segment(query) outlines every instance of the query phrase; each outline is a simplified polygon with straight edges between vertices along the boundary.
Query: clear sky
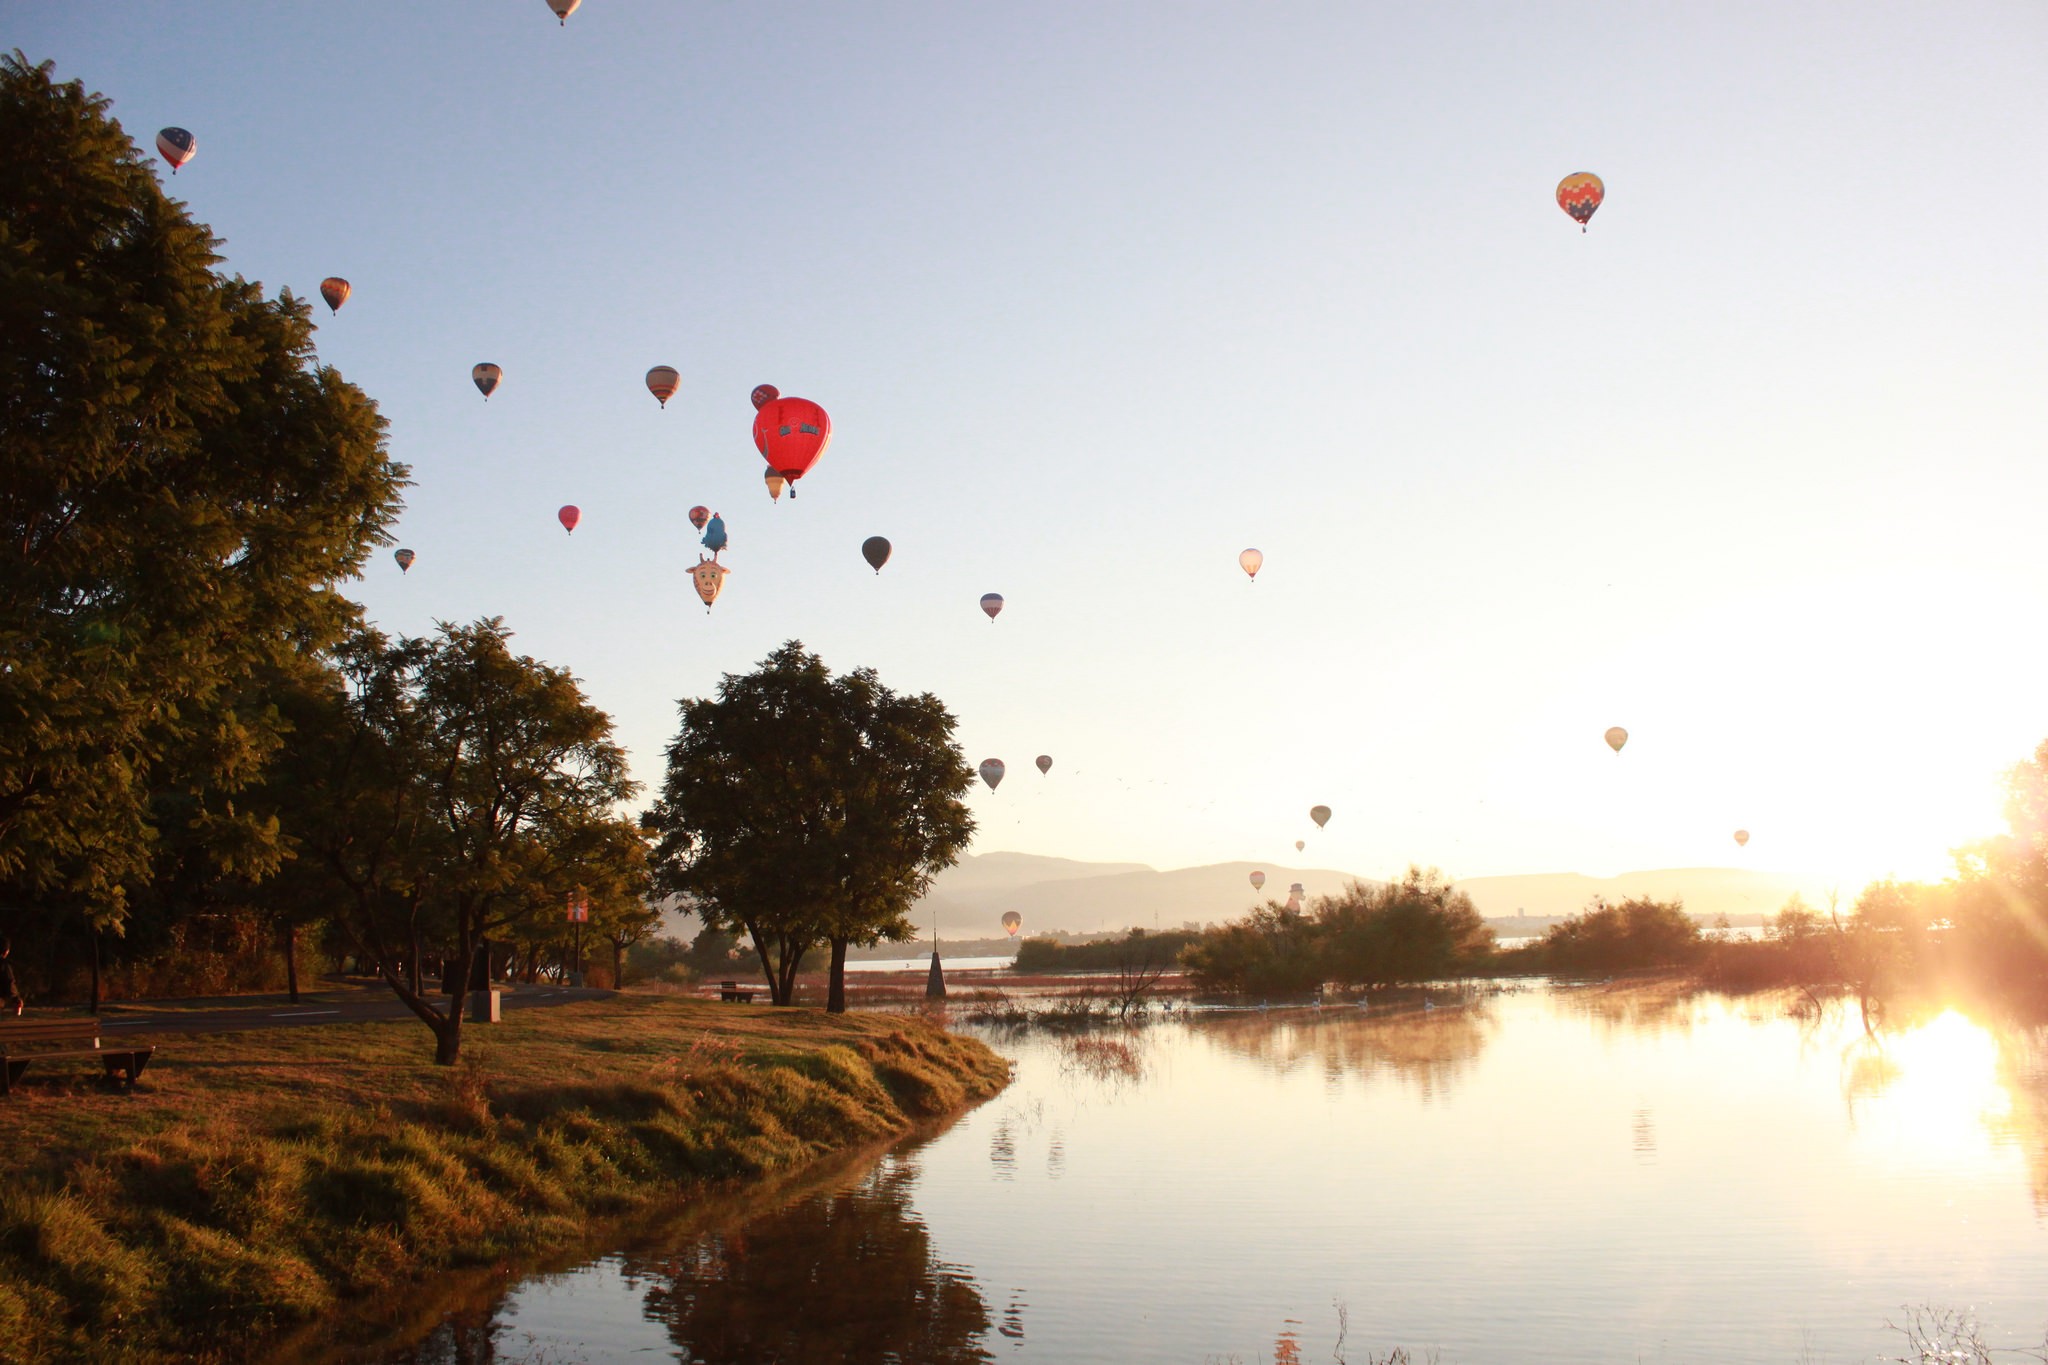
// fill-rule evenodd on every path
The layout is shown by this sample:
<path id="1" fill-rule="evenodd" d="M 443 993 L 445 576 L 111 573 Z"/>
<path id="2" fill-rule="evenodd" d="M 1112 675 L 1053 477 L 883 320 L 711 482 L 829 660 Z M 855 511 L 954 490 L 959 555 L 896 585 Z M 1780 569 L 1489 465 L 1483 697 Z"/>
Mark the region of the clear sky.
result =
<path id="1" fill-rule="evenodd" d="M 377 398 L 415 478 L 399 535 L 420 557 L 407 577 L 382 555 L 358 588 L 372 619 L 395 632 L 502 614 L 527 652 L 574 669 L 654 783 L 675 708 L 790 639 L 951 705 L 970 759 L 1004 758 L 1006 784 L 975 795 L 977 847 L 1173 865 L 1294 855 L 1376 876 L 1415 860 L 1459 875 L 1737 864 L 1837 878 L 1940 874 L 1950 846 L 1997 828 L 1999 774 L 2048 735 L 2048 401 L 2048 11 L 2032 0 L 1937 4 L 1059 4 L 588 2 L 562 28 L 539 0 L 303 4 L 0 0 L 0 41 L 104 93 L 138 142 L 175 123 L 199 141 L 171 188 L 226 240 L 227 269 L 310 296 L 333 273 L 356 293 L 319 334 L 322 357 Z M 827 407 L 835 439 L 794 500 L 767 499 L 746 394 L 763 381 Z M 708 616 L 689 589 L 693 503 L 724 513 L 732 575 Z M 1551 198 L 1560 176 L 1601 174 L 1608 198 L 1583 235 Z M 662 362 L 684 375 L 665 412 L 641 383 Z M 468 381 L 478 360 L 506 369 L 488 405 Z M 879 578 L 857 552 L 871 533 L 896 544 Z M 1235 564 L 1246 545 L 1267 555 L 1255 584 Z"/>

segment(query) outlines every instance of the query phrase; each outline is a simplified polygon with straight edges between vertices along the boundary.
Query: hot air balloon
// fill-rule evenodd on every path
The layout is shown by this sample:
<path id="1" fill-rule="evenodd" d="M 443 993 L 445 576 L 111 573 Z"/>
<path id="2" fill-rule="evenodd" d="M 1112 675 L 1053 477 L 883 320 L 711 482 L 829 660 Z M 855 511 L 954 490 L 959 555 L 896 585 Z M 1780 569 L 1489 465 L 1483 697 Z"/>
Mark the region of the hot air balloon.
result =
<path id="1" fill-rule="evenodd" d="M 472 380 L 487 401 L 498 386 L 502 377 L 502 367 L 492 363 L 479 363 L 472 368 Z"/>
<path id="2" fill-rule="evenodd" d="M 1331 809 L 1324 805 L 1318 805 L 1311 808 L 1310 816 L 1320 829 L 1325 827 L 1332 814 Z"/>
<path id="3" fill-rule="evenodd" d="M 1628 740 L 1628 733 L 1624 728 L 1617 726 L 1608 729 L 1605 733 L 1605 740 L 1609 747 L 1618 754 Z"/>
<path id="4" fill-rule="evenodd" d="M 726 954 L 729 960 L 738 960 L 741 954 L 739 947 L 734 947 L 728 949 Z"/>
<path id="5" fill-rule="evenodd" d="M 580 6 L 581 0 L 547 0 L 548 7 L 556 14 L 562 25 L 566 26 L 566 19 Z"/>
<path id="6" fill-rule="evenodd" d="M 675 368 L 659 364 L 648 371 L 645 378 L 646 387 L 664 409 L 667 399 L 675 395 L 680 386 L 680 374 Z"/>
<path id="7" fill-rule="evenodd" d="M 722 586 L 722 577 L 731 571 L 714 560 L 700 556 L 699 562 L 690 570 L 695 590 L 707 608 L 707 614 L 718 596 Z"/>
<path id="8" fill-rule="evenodd" d="M 1746 846 L 1750 838 L 1749 832 L 1745 829 L 1739 829 L 1734 832 L 1733 837 L 1738 846 Z"/>
<path id="9" fill-rule="evenodd" d="M 159 152 L 170 165 L 173 173 L 191 160 L 196 151 L 196 139 L 193 134 L 182 128 L 173 126 L 161 129 L 157 136 L 156 145 Z"/>
<path id="10" fill-rule="evenodd" d="M 752 391 L 750 396 L 754 407 L 758 410 L 780 396 L 779 389 L 769 384 L 763 384 L 755 387 Z"/>
<path id="11" fill-rule="evenodd" d="M 1036 765 L 1041 774 L 1048 774 L 1050 769 L 1053 765 L 1053 759 L 1048 755 L 1039 755 L 1035 761 Z"/>
<path id="12" fill-rule="evenodd" d="M 992 622 L 1002 610 L 1004 605 L 1004 598 L 998 593 L 987 593 L 982 596 L 980 603 L 981 608 Z"/>
<path id="13" fill-rule="evenodd" d="M 1000 759 L 991 758 L 983 761 L 979 766 L 979 774 L 991 790 L 997 789 L 1004 776 L 1006 769 L 1004 764 Z"/>
<path id="14" fill-rule="evenodd" d="M 779 497 L 787 482 L 780 473 L 771 467 L 764 472 L 764 480 L 772 501 L 779 502 Z"/>
<path id="15" fill-rule="evenodd" d="M 564 505 L 558 511 L 558 519 L 568 533 L 573 533 L 580 521 L 580 509 L 574 505 Z"/>
<path id="16" fill-rule="evenodd" d="M 753 430 L 757 446 L 770 468 L 777 470 L 792 485 L 807 473 L 826 449 L 831 437 L 831 421 L 822 406 L 805 399 L 777 397 L 762 405 L 757 414 Z"/>
<path id="17" fill-rule="evenodd" d="M 877 574 L 890 558 L 892 550 L 891 544 L 885 537 L 873 536 L 866 539 L 861 546 L 862 556 Z"/>
<path id="18" fill-rule="evenodd" d="M 416 557 L 414 551 L 408 548 L 400 548 L 394 552 L 394 558 L 403 573 L 408 572 Z"/>
<path id="19" fill-rule="evenodd" d="M 1007 911 L 1001 917 L 1001 923 L 1007 934 L 1012 937 L 1016 937 L 1021 932 L 1022 916 L 1017 911 Z"/>
<path id="20" fill-rule="evenodd" d="M 1295 847 L 1298 853 L 1305 849 L 1305 841 L 1297 840 L 1295 843 Z"/>
<path id="21" fill-rule="evenodd" d="M 1263 563 L 1263 557 L 1262 552 L 1254 548 L 1248 548 L 1241 552 L 1239 559 L 1239 563 L 1242 569 L 1255 581 L 1256 575 Z"/>
<path id="22" fill-rule="evenodd" d="M 1597 175 L 1585 171 L 1565 176 L 1557 185 L 1556 196 L 1559 206 L 1585 230 L 1590 218 L 1604 200 L 1604 184 Z"/>
<path id="23" fill-rule="evenodd" d="M 339 308 L 347 301 L 353 290 L 348 280 L 338 277 L 328 277 L 321 282 L 320 289 L 321 296 L 330 308 L 331 314 L 337 313 Z"/>
<path id="24" fill-rule="evenodd" d="M 1267 879 L 1265 871 L 1256 870 L 1249 874 L 1250 883 L 1256 891 L 1262 889 Z"/>
<path id="25" fill-rule="evenodd" d="M 727 545 L 728 539 L 726 529 L 721 516 L 715 512 L 711 517 L 703 535 L 701 543 L 713 552 L 714 559 Z"/>
<path id="26" fill-rule="evenodd" d="M 710 518 L 711 512 L 706 506 L 699 505 L 691 508 L 687 517 L 695 529 L 701 532 Z"/>

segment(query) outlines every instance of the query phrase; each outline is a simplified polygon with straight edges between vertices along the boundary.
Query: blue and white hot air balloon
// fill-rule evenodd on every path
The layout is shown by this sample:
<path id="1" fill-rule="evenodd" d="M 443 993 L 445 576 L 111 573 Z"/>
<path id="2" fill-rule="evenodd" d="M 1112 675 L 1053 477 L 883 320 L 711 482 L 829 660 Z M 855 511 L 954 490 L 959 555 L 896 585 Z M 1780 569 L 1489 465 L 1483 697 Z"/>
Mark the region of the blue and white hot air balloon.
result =
<path id="1" fill-rule="evenodd" d="M 714 513 L 710 518 L 701 542 L 715 556 L 728 545 L 728 536 L 720 514 Z"/>

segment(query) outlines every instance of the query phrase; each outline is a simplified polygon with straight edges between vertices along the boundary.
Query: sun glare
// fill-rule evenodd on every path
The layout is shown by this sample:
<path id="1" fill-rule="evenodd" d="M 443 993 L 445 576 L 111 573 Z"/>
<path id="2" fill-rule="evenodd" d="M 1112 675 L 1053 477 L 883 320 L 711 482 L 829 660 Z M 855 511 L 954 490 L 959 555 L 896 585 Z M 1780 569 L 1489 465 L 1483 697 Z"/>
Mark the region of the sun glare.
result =
<path id="1" fill-rule="evenodd" d="M 1888 1040 L 1883 1048 L 1891 1079 L 1858 1115 L 1881 1120 L 1857 1124 L 1866 1136 L 1890 1156 L 1913 1166 L 1980 1166 L 1998 1143 L 1995 1125 L 2011 1110 L 2011 1097 L 1997 1077 L 1999 1043 L 1989 1032 L 1951 1008 L 1922 1026 Z"/>

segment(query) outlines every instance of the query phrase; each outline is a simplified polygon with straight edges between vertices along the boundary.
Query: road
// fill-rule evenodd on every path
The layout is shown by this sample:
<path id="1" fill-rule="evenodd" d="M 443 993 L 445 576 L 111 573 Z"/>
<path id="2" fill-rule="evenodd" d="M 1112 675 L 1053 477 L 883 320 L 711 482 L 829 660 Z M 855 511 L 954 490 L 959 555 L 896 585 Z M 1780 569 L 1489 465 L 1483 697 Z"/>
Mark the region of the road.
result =
<path id="1" fill-rule="evenodd" d="M 127 1002 L 103 1007 L 100 1019 L 102 1034 L 135 1033 L 208 1033 L 414 1018 L 418 1017 L 384 986 L 358 986 L 302 992 L 300 1004 L 294 1005 L 282 994 L 197 1000 Z M 500 1008 L 510 1011 L 613 998 L 613 991 L 588 988 L 521 986 L 503 991 Z"/>

